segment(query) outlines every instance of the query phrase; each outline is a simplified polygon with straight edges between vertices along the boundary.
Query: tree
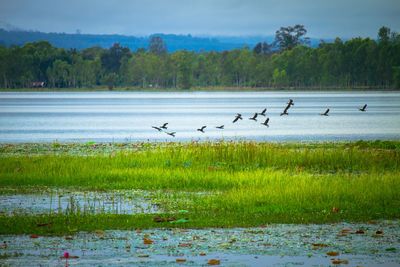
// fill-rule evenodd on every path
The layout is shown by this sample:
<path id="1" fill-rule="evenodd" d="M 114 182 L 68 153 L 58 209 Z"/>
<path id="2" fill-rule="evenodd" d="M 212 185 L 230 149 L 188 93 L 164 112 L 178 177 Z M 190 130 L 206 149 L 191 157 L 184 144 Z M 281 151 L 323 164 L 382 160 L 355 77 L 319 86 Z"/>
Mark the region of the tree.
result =
<path id="1" fill-rule="evenodd" d="M 130 52 L 129 48 L 123 47 L 118 43 L 116 43 L 108 50 L 107 50 L 103 53 L 101 57 L 101 61 L 102 65 L 106 71 L 106 72 L 110 73 L 115 72 L 113 73 L 118 73 L 121 65 L 122 59 L 124 57 L 130 57 Z"/>
<path id="2" fill-rule="evenodd" d="M 50 86 L 53 87 L 63 88 L 64 87 L 69 87 L 71 84 L 71 78 L 72 70 L 71 65 L 64 61 L 60 60 L 55 60 L 52 66 L 48 68 L 47 73 L 48 78 L 50 82 Z"/>
<path id="3" fill-rule="evenodd" d="M 117 83 L 119 78 L 117 74 L 115 73 L 107 73 L 102 79 L 102 83 L 107 85 L 109 90 L 112 90 Z"/>
<path id="4" fill-rule="evenodd" d="M 177 70 L 176 84 L 178 88 L 186 89 L 190 89 L 192 85 L 193 77 L 192 73 L 193 69 L 193 53 L 186 51 L 179 51 L 173 54 L 173 56 L 174 63 L 175 63 L 177 67 L 178 72 Z"/>
<path id="5" fill-rule="evenodd" d="M 390 34 L 391 32 L 390 28 L 384 26 L 380 28 L 378 32 L 378 41 L 381 42 L 387 43 L 388 42 L 390 38 Z"/>
<path id="6" fill-rule="evenodd" d="M 272 49 L 273 47 L 272 43 L 271 45 L 266 42 L 261 42 L 257 43 L 253 50 L 254 53 L 258 55 L 268 55 L 272 53 Z"/>
<path id="7" fill-rule="evenodd" d="M 298 24 L 294 26 L 282 27 L 276 31 L 275 38 L 275 44 L 278 45 L 279 49 L 282 50 L 289 50 L 300 44 L 307 44 L 309 43 L 309 39 L 308 37 L 304 37 L 307 32 L 307 31 L 304 26 L 305 25 L 300 25 Z"/>
<path id="8" fill-rule="evenodd" d="M 358 87 L 362 86 L 387 88 L 400 87 L 400 35 L 386 27 L 379 28 L 377 40 L 366 38 L 354 38 L 343 42 L 338 38 L 333 42 L 321 42 L 317 48 L 300 45 L 307 42 L 306 31 L 302 25 L 296 25 L 292 27 L 281 28 L 277 33 L 276 43 L 282 51 L 274 53 L 275 47 L 265 42 L 260 42 L 251 50 L 244 48 L 221 52 L 198 52 L 179 51 L 168 54 L 161 37 L 152 36 L 150 51 L 140 49 L 133 53 L 116 43 L 108 49 L 94 47 L 82 50 L 71 49 L 67 50 L 54 47 L 47 42 L 28 43 L 23 46 L 0 47 L 0 86 L 6 88 L 29 87 L 36 81 L 42 81 L 53 87 L 89 87 L 97 85 L 107 85 L 111 88 L 117 85 L 168 88 L 189 88 L 193 86 L 221 86 L 234 87 L 250 86 L 254 87 L 269 86 L 312 87 L 318 86 L 327 87 Z"/>
<path id="9" fill-rule="evenodd" d="M 150 37 L 149 46 L 149 52 L 158 55 L 165 55 L 167 52 L 167 48 L 163 40 L 160 36 L 154 36 L 154 35 Z"/>
<path id="10" fill-rule="evenodd" d="M 87 48 L 81 51 L 81 52 L 83 59 L 88 60 L 93 60 L 97 58 L 100 58 L 102 55 L 106 50 L 98 46 L 94 46 L 94 47 Z"/>
<path id="11" fill-rule="evenodd" d="M 393 67 L 393 74 L 394 86 L 396 89 L 400 89 L 400 66 L 396 66 L 398 67 Z"/>
<path id="12" fill-rule="evenodd" d="M 287 75 L 286 70 L 282 69 L 284 70 L 278 71 L 280 70 L 276 68 L 273 72 L 273 76 L 272 78 L 275 86 L 287 86 L 288 82 L 288 78 Z"/>

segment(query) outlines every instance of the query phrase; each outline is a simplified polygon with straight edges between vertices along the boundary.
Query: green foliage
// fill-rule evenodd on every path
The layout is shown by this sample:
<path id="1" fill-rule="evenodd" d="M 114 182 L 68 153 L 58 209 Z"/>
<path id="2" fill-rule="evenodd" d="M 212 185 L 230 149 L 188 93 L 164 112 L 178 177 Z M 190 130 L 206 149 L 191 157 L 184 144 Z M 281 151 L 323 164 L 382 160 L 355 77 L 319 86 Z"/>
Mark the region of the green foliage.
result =
<path id="1" fill-rule="evenodd" d="M 273 74 L 272 79 L 275 86 L 286 86 L 288 82 L 287 74 L 285 70 L 281 70 L 281 71 L 277 68 L 275 68 Z"/>
<path id="2" fill-rule="evenodd" d="M 60 60 L 55 60 L 51 68 L 50 66 L 47 71 L 47 75 L 49 78 L 49 82 L 52 87 L 70 87 L 71 83 L 72 74 L 72 70 L 71 65 L 64 61 Z"/>
<path id="3" fill-rule="evenodd" d="M 265 42 L 259 42 L 261 43 L 257 43 L 253 50 L 254 53 L 260 55 L 267 55 L 272 54 L 273 45 Z"/>
<path id="4" fill-rule="evenodd" d="M 150 88 L 173 88 L 188 89 L 192 87 L 239 87 L 332 88 L 399 88 L 397 67 L 400 66 L 400 35 L 383 26 L 379 31 L 377 40 L 358 38 L 354 38 L 344 42 L 337 37 L 333 43 L 322 43 L 315 49 L 303 45 L 307 43 L 305 27 L 301 25 L 290 27 L 284 27 L 277 31 L 276 41 L 277 49 L 266 43 L 258 43 L 254 49 L 244 48 L 221 52 L 203 52 L 197 53 L 185 51 L 167 53 L 163 39 L 153 35 L 148 52 L 142 48 L 134 53 L 116 43 L 109 50 L 97 47 L 89 48 L 81 51 L 57 49 L 46 42 L 29 43 L 21 47 L 0 47 L 0 86 L 4 88 L 22 88 L 31 87 L 32 83 L 38 81 L 46 82 L 47 87 L 72 88 L 103 86 L 113 87 L 117 86 Z"/>
<path id="5" fill-rule="evenodd" d="M 130 55 L 130 50 L 127 48 L 122 47 L 117 43 L 116 43 L 108 50 L 104 52 L 101 56 L 101 60 L 102 66 L 106 72 L 116 73 L 119 71 L 122 61 L 123 57 L 129 57 Z"/>
<path id="6" fill-rule="evenodd" d="M 400 89 L 400 66 L 396 66 L 398 67 L 393 67 L 393 79 L 394 85 L 396 89 Z"/>
<path id="7" fill-rule="evenodd" d="M 158 36 L 151 36 L 149 43 L 149 52 L 161 56 L 159 55 L 163 55 L 167 53 L 167 48 L 162 38 Z"/>
<path id="8" fill-rule="evenodd" d="M 102 83 L 107 85 L 110 90 L 114 88 L 114 87 L 118 82 L 118 75 L 115 73 L 109 73 L 105 75 L 104 75 L 102 79 Z"/>

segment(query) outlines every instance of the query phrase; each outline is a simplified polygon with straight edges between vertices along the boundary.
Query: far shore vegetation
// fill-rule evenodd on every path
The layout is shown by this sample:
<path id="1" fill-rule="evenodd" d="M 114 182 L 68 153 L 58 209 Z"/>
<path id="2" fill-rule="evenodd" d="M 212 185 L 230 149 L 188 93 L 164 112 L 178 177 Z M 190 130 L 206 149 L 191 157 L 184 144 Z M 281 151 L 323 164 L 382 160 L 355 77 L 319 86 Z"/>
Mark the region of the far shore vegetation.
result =
<path id="1" fill-rule="evenodd" d="M 0 92 L 75 92 L 79 93 L 80 92 L 160 92 L 158 93 L 177 92 L 185 93 L 190 92 L 296 92 L 368 92 L 372 92 L 376 91 L 383 92 L 396 91 L 400 90 L 396 88 L 374 87 L 354 87 L 350 88 L 328 87 L 222 87 L 218 86 L 212 87 L 192 87 L 188 89 L 170 88 L 139 87 L 129 86 L 118 86 L 111 88 L 104 86 L 94 86 L 96 87 L 58 88 L 57 87 L 51 88 L 47 87 L 39 88 L 0 88 Z"/>
<path id="2" fill-rule="evenodd" d="M 254 47 L 248 47 L 220 52 L 194 52 L 183 50 L 169 53 L 168 48 L 161 37 L 156 35 L 152 36 L 149 47 L 133 51 L 116 43 L 108 49 L 93 47 L 81 50 L 57 48 L 45 41 L 27 43 L 22 46 L 0 46 L 0 85 L 1 91 L 21 91 L 17 88 L 32 88 L 31 90 L 94 90 L 114 89 L 121 90 L 184 90 L 192 89 L 219 90 L 226 88 L 233 90 L 265 90 L 280 89 L 299 90 L 368 89 L 400 89 L 400 35 L 383 26 L 378 30 L 376 39 L 358 37 L 346 40 L 336 39 L 330 43 L 321 41 L 317 47 L 310 46 L 306 28 L 301 24 L 278 29 L 273 43 L 260 42 Z"/>
<path id="3" fill-rule="evenodd" d="M 260 226 L 270 223 L 330 223 L 342 221 L 361 222 L 382 219 L 400 219 L 400 141 L 325 142 L 319 143 L 273 143 L 244 142 L 228 142 L 140 143 L 94 143 L 0 144 L 0 194 L 20 194 L 59 189 L 74 191 L 79 190 L 104 191 L 140 189 L 157 193 L 164 212 L 158 215 L 166 222 L 157 221 L 154 214 L 125 215 L 121 214 L 53 213 L 40 215 L 26 214 L 0 214 L 0 234 L 60 234 L 94 230 L 180 227 L 189 228 L 218 227 L 243 227 Z M 166 220 L 173 217 L 178 223 L 171 223 Z M 183 192 L 195 193 L 181 196 Z"/>

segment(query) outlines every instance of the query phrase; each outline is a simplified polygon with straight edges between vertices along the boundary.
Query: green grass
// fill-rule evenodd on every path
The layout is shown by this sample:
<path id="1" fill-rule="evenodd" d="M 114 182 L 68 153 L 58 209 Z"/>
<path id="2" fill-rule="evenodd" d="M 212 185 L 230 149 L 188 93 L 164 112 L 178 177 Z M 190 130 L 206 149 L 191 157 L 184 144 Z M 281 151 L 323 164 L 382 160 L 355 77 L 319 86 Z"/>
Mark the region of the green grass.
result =
<path id="1" fill-rule="evenodd" d="M 289 223 L 316 223 L 342 221 L 365 221 L 375 219 L 389 219 L 400 218 L 400 142 L 392 141 L 360 142 L 350 143 L 294 143 L 282 144 L 247 142 L 235 143 L 224 142 L 216 143 L 174 143 L 154 145 L 141 144 L 140 149 L 116 149 L 129 146 L 118 144 L 97 147 L 96 154 L 83 149 L 79 155 L 70 155 L 63 144 L 51 148 L 51 154 L 46 149 L 34 150 L 39 153 L 31 153 L 29 145 L 2 146 L 0 150 L 3 154 L 0 160 L 0 188 L 11 188 L 22 192 L 30 187 L 75 188 L 86 190 L 102 190 L 131 189 L 203 192 L 212 192 L 204 195 L 194 194 L 167 200 L 170 214 L 179 209 L 188 209 L 189 222 L 178 227 L 220 227 L 253 226 L 274 222 Z M 0 233 L 43 231 L 49 233 L 70 231 L 64 226 L 66 219 L 70 228 L 78 230 L 171 227 L 171 224 L 159 224 L 152 222 L 152 215 L 89 215 L 81 216 L 64 214 L 55 216 L 0 216 Z M 53 228 L 36 229 L 35 225 L 39 220 L 54 221 Z M 339 208 L 339 212 L 332 212 L 333 207 Z"/>

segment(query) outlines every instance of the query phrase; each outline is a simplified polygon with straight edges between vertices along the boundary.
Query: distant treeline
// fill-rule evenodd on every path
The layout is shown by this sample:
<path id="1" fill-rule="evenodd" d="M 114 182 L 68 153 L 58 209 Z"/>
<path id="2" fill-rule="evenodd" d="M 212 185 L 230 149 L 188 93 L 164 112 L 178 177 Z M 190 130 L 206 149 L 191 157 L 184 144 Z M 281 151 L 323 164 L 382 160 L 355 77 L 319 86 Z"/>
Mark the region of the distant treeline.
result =
<path id="1" fill-rule="evenodd" d="M 103 34 L 61 33 L 49 33 L 30 31 L 8 31 L 0 28 L 0 44 L 9 47 L 13 45 L 23 46 L 27 43 L 45 40 L 55 47 L 69 49 L 74 48 L 80 50 L 96 46 L 107 48 L 111 47 L 114 43 L 118 43 L 122 46 L 127 47 L 132 51 L 142 48 L 147 48 L 151 37 L 158 36 L 162 38 L 168 46 L 168 51 L 173 52 L 184 49 L 186 50 L 199 52 L 202 51 L 221 51 L 241 48 L 247 45 L 252 47 L 261 40 L 267 40 L 272 41 L 274 37 L 270 36 L 238 37 L 217 36 L 201 37 L 189 35 L 163 34 L 156 34 L 149 36 L 132 36 L 113 34 Z M 312 44 L 316 44 L 318 40 L 314 39 Z"/>
<path id="2" fill-rule="evenodd" d="M 0 87 L 9 88 L 25 88 L 45 84 L 45 87 L 70 88 L 106 86 L 110 88 L 117 86 L 131 87 L 176 88 L 187 89 L 191 87 L 252 87 L 289 88 L 350 88 L 355 87 L 400 88 L 400 35 L 385 27 L 379 29 L 377 40 L 366 38 L 354 38 L 344 42 L 338 38 L 332 43 L 321 43 L 315 48 L 309 47 L 304 26 L 296 25 L 292 27 L 282 27 L 276 33 L 274 43 L 258 43 L 253 49 L 245 48 L 219 52 L 191 52 L 183 50 L 169 53 L 161 37 L 155 36 L 151 38 L 148 50 L 140 49 L 134 52 L 116 43 L 108 49 L 97 47 L 88 48 L 80 51 L 73 49 L 68 50 L 54 47 L 45 41 L 29 43 L 22 46 L 0 47 Z"/>

